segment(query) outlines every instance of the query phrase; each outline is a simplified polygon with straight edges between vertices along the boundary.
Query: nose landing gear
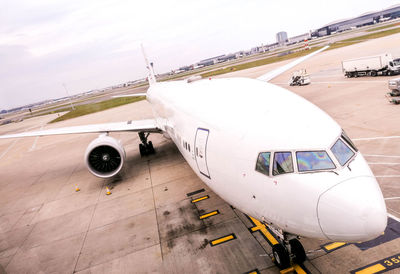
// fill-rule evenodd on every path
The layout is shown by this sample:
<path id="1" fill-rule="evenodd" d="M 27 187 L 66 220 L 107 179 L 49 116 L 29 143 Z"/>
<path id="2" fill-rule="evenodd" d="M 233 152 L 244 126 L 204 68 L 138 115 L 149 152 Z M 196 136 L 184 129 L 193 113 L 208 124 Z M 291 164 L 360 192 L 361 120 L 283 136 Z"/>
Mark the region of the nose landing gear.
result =
<path id="1" fill-rule="evenodd" d="M 290 234 L 284 233 L 283 234 L 279 233 L 274 233 L 281 239 L 280 243 L 276 244 L 272 247 L 274 262 L 280 269 L 285 269 L 291 266 L 291 263 L 302 264 L 306 259 L 306 254 L 304 249 L 302 245 L 296 236 Z"/>
<path id="2" fill-rule="evenodd" d="M 151 141 L 148 141 L 148 137 L 150 134 L 151 133 L 139 132 L 138 134 L 141 142 L 143 143 L 139 144 L 139 149 L 141 157 L 156 153 L 155 152 L 155 150 Z"/>

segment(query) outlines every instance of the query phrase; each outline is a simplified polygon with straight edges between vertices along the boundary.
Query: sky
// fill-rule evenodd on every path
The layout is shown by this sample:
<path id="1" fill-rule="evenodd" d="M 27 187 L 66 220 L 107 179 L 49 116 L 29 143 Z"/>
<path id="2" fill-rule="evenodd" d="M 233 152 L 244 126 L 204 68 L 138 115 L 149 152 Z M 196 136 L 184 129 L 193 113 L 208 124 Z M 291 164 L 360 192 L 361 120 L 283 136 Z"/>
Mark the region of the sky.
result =
<path id="1" fill-rule="evenodd" d="M 276 32 L 286 31 L 289 37 L 305 33 L 318 28 L 335 20 L 349 18 L 371 11 L 377 11 L 399 3 L 391 0 L 372 1 L 316 0 L 307 1 L 223 0 L 149 0 L 145 1 L 101 0 L 0 0 L 0 110 L 12 108 L 48 99 L 58 98 L 66 96 L 65 85 L 70 95 L 117 84 L 145 77 L 147 73 L 139 44 L 143 43 L 149 59 L 154 62 L 155 73 L 162 73 L 215 56 L 252 48 L 259 45 L 276 42 Z"/>

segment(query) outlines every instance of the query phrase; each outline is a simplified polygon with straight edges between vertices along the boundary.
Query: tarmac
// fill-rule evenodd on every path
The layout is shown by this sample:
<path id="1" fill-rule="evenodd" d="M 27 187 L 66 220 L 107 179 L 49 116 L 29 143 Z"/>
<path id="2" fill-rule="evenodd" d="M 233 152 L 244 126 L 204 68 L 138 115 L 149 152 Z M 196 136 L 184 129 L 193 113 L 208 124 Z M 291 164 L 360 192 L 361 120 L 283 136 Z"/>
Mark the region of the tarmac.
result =
<path id="1" fill-rule="evenodd" d="M 208 188 L 192 171 L 172 142 L 157 133 L 149 136 L 158 153 L 141 159 L 138 149 L 139 139 L 135 133 L 119 133 L 110 135 L 121 140 L 127 153 L 127 161 L 120 175 L 112 179 L 99 179 L 88 172 L 83 162 L 84 150 L 97 134 L 57 136 L 34 138 L 0 140 L 0 273 L 279 273 L 271 259 L 274 236 L 267 227 L 226 203 Z M 301 64 L 297 68 L 306 68 L 313 82 L 308 86 L 290 87 L 288 83 L 292 70 L 279 76 L 271 82 L 289 89 L 311 101 L 332 116 L 353 139 L 369 137 L 400 136 L 400 106 L 389 103 L 385 97 L 388 80 L 400 76 L 380 77 L 345 78 L 341 71 L 341 60 L 387 52 L 400 56 L 400 35 L 394 35 L 324 52 Z M 355 141 L 377 178 L 384 195 L 390 219 L 385 234 L 370 242 L 354 244 L 338 243 L 305 238 L 301 240 L 307 252 L 307 261 L 288 270 L 297 273 L 375 273 L 381 271 L 400 272 L 400 140 L 378 138 L 365 141 Z M 152 114 L 149 104 L 143 100 L 136 103 L 53 124 L 47 125 L 57 114 L 34 118 L 1 126 L 0 134 L 95 123 L 104 123 L 149 118 Z M 222 75 L 226 77 L 256 77 L 288 61 Z M 112 195 L 106 195 L 106 186 L 110 189 Z"/>

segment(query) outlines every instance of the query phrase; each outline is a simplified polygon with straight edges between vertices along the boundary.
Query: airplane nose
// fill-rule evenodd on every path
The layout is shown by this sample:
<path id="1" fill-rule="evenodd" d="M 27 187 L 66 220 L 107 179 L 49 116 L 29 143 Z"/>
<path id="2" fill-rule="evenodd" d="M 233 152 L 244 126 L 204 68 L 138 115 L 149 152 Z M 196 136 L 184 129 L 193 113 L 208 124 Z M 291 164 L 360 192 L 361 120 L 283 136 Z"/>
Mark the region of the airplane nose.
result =
<path id="1" fill-rule="evenodd" d="M 375 178 L 370 176 L 361 176 L 346 180 L 334 186 L 320 195 L 317 207 L 317 211 L 320 228 L 327 238 L 334 241 L 340 241 L 355 242 L 371 240 L 382 234 L 386 227 L 387 223 L 387 215 L 385 203 L 379 186 Z"/>

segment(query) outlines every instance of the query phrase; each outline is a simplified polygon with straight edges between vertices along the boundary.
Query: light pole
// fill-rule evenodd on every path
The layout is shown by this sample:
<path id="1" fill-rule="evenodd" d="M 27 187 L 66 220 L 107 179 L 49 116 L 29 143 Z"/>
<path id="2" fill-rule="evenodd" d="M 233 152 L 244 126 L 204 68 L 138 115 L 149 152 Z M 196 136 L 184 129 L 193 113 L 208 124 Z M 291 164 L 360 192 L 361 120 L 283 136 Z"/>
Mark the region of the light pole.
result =
<path id="1" fill-rule="evenodd" d="M 72 101 L 69 94 L 65 84 L 64 83 L 62 84 L 64 88 L 69 99 L 72 110 L 75 110 L 75 108 L 73 104 L 72 105 Z"/>

